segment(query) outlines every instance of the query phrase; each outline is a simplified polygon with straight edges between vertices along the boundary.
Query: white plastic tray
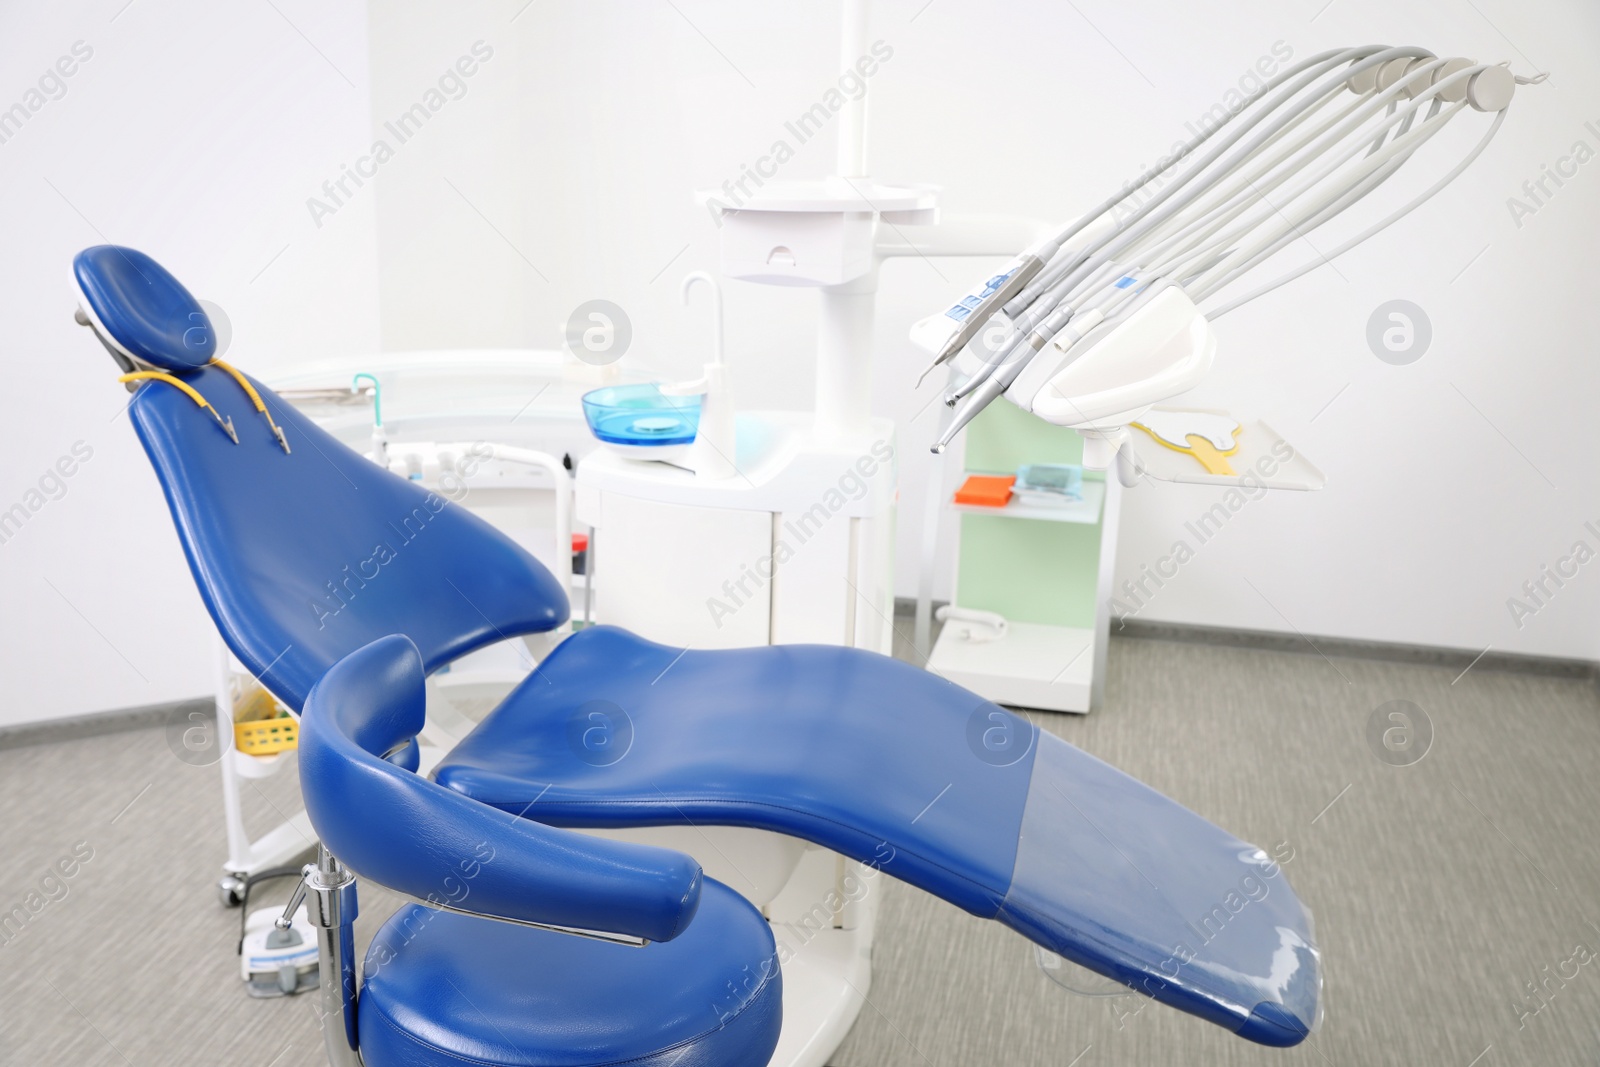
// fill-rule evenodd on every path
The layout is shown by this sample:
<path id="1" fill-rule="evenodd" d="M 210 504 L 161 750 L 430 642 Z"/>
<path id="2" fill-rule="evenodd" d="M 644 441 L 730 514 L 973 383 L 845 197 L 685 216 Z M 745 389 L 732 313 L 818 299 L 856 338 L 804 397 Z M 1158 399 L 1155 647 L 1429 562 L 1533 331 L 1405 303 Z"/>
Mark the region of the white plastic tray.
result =
<path id="1" fill-rule="evenodd" d="M 1241 428 L 1236 437 L 1238 450 L 1227 458 L 1237 475 L 1232 476 L 1209 474 L 1194 456 L 1160 445 L 1145 430 L 1129 426 L 1129 444 L 1137 458 L 1140 471 L 1155 479 L 1177 483 L 1311 491 L 1322 489 L 1326 483 L 1326 475 L 1263 420 L 1238 419 Z M 1152 410 L 1171 411 L 1201 411 L 1225 416 L 1230 413 L 1214 409 L 1161 407 Z"/>

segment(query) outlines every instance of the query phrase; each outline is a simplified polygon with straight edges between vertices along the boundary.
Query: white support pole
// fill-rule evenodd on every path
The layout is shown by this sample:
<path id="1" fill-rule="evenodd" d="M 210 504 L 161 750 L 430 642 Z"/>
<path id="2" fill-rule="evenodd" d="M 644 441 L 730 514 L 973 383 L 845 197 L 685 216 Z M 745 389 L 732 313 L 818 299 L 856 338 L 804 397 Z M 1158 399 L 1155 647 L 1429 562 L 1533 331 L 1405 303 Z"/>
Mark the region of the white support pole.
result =
<path id="1" fill-rule="evenodd" d="M 818 435 L 825 440 L 845 439 L 864 434 L 870 417 L 872 340 L 875 320 L 876 268 L 853 282 L 820 290 L 820 310 L 818 326 L 815 410 Z"/>
<path id="2" fill-rule="evenodd" d="M 242 874 L 254 873 L 252 869 L 253 848 L 243 821 L 238 775 L 233 760 L 234 745 L 232 691 L 232 666 L 231 653 L 219 634 L 214 633 L 215 691 L 215 714 L 225 822 L 229 856 L 224 866 L 225 873 Z"/>
<path id="3" fill-rule="evenodd" d="M 932 655 L 933 643 L 931 639 L 932 603 L 936 572 L 940 527 L 948 494 L 946 460 L 948 455 L 924 452 L 927 497 L 924 502 L 923 525 L 918 573 L 917 599 L 915 609 L 913 644 L 925 661 Z M 952 416 L 951 409 L 941 407 L 938 425 L 940 433 Z M 964 450 L 964 438 L 954 443 L 958 450 Z"/>
<path id="4" fill-rule="evenodd" d="M 1102 506 L 1100 554 L 1096 593 L 1093 665 L 1089 711 L 1100 711 L 1104 704 L 1106 670 L 1111 623 L 1110 603 L 1112 598 L 1123 486 L 1114 465 L 1105 475 L 1106 495 Z"/>
<path id="5" fill-rule="evenodd" d="M 850 179 L 867 177 L 866 151 L 867 91 L 863 79 L 863 90 L 859 96 L 847 101 L 839 116 L 837 151 L 837 174 Z M 868 49 L 868 0 L 843 0 L 843 16 L 840 66 L 841 72 L 852 69 Z"/>

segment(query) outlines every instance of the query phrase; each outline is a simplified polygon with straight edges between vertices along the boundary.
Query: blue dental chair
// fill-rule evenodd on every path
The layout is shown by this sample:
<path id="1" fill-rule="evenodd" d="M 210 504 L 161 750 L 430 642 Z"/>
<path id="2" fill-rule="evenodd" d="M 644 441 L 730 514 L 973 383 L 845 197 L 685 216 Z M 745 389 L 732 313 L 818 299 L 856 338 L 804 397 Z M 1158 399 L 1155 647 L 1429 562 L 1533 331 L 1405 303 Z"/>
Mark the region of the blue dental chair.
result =
<path id="1" fill-rule="evenodd" d="M 1267 855 L 1100 761 L 941 678 L 882 656 L 833 646 L 782 646 L 699 653 L 664 647 L 610 626 L 587 627 L 567 639 L 426 778 L 416 775 L 425 675 L 496 640 L 552 630 L 567 619 L 565 592 L 534 558 L 479 518 L 356 455 L 267 389 L 219 362 L 206 314 L 171 273 L 135 249 L 98 245 L 75 258 L 79 314 L 128 374 L 131 421 L 159 477 L 201 596 L 230 649 L 282 702 L 301 713 L 301 790 L 322 846 L 301 887 L 322 945 L 328 1053 L 335 1064 L 697 1067 L 767 1063 L 780 1030 L 782 978 L 771 932 L 757 910 L 680 853 L 581 834 L 583 828 L 687 824 L 755 827 L 799 837 L 866 862 L 1150 997 L 1269 1046 L 1298 1044 L 1318 1022 L 1321 977 L 1309 915 Z M 413 898 L 383 926 L 359 967 L 352 946 L 356 875 Z M 628 724 L 625 757 L 599 760 L 577 739 L 596 713 Z"/>

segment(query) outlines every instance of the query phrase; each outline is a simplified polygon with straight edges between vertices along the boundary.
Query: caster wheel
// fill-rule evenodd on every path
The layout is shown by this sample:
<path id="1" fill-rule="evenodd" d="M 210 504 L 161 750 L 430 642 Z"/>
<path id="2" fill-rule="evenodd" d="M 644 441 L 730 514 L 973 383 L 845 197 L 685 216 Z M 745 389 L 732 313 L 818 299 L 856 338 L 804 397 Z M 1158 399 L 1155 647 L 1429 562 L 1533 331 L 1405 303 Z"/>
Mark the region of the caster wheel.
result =
<path id="1" fill-rule="evenodd" d="M 246 885 L 244 877 L 233 874 L 227 874 L 217 882 L 217 888 L 219 899 L 223 906 L 231 908 L 242 906 Z"/>

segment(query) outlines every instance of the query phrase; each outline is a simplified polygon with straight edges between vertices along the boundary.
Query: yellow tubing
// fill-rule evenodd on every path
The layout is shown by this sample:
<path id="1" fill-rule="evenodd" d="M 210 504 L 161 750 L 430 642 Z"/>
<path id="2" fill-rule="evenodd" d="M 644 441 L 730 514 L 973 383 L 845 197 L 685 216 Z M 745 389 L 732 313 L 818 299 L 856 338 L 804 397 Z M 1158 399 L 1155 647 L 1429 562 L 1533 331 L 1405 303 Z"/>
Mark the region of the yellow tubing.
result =
<path id="1" fill-rule="evenodd" d="M 211 363 L 231 376 L 247 394 L 253 403 L 257 411 L 265 414 L 267 410 L 258 392 L 244 375 L 231 365 L 219 359 L 214 358 Z"/>
<path id="2" fill-rule="evenodd" d="M 186 383 L 172 375 L 166 373 L 154 371 L 140 371 L 122 375 L 117 379 L 121 383 L 148 380 L 161 381 L 178 388 L 191 398 L 197 405 L 205 409 L 211 409 L 211 406 L 199 392 Z"/>
<path id="3" fill-rule="evenodd" d="M 129 383 L 139 381 L 159 381 L 175 386 L 192 399 L 196 404 L 209 413 L 235 444 L 239 442 L 230 420 L 225 420 L 215 408 L 192 386 L 172 375 L 157 371 L 139 371 L 122 375 L 117 379 L 121 383 Z"/>
<path id="4" fill-rule="evenodd" d="M 289 447 L 283 431 L 274 421 L 259 394 L 247 377 L 231 365 L 218 358 L 213 358 L 209 363 L 231 376 L 248 395 L 256 410 L 263 415 L 276 438 L 285 452 L 289 453 Z"/>

